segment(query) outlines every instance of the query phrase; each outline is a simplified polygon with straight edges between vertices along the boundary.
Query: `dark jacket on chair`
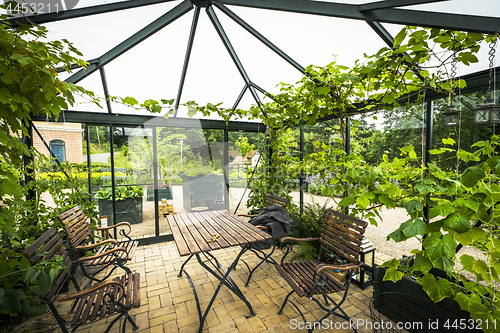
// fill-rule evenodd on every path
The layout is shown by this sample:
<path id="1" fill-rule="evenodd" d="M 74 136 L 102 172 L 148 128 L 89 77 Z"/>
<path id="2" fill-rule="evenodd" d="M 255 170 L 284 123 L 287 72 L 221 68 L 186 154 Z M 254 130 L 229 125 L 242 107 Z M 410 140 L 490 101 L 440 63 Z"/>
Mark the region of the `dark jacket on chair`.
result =
<path id="1" fill-rule="evenodd" d="M 254 217 L 248 222 L 255 226 L 265 226 L 270 228 L 271 230 L 272 239 L 267 240 L 253 244 L 254 249 L 263 250 L 271 248 L 277 238 L 283 237 L 288 235 L 291 228 L 292 220 L 285 208 L 275 205 L 273 206 L 265 207 L 261 213 L 257 216 Z"/>

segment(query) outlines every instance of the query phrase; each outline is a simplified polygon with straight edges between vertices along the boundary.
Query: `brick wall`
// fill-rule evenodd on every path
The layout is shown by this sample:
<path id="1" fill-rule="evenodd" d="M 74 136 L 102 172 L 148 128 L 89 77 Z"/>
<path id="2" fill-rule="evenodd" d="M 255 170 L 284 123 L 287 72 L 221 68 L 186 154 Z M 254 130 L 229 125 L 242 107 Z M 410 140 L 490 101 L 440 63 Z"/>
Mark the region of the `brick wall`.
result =
<path id="1" fill-rule="evenodd" d="M 71 124 L 69 123 L 59 124 L 40 122 L 33 122 L 49 147 L 50 145 L 50 141 L 55 140 L 62 140 L 65 144 L 66 161 L 73 163 L 83 163 L 83 148 L 82 144 L 83 140 L 83 129 L 81 129 L 81 124 Z M 47 156 L 49 156 L 49 152 L 38 135 L 34 132 L 33 142 L 36 149 Z"/>

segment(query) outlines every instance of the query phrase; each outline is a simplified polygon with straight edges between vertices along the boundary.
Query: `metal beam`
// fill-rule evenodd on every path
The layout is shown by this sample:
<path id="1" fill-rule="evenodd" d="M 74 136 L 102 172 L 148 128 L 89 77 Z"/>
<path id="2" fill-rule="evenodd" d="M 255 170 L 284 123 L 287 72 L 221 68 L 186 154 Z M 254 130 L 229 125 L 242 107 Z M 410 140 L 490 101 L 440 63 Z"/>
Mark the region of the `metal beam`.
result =
<path id="1" fill-rule="evenodd" d="M 450 1 L 448 0 L 386 0 L 382 1 L 378 1 L 370 3 L 359 5 L 359 10 L 362 11 L 374 10 L 386 8 L 390 8 L 408 6 L 416 5 L 421 4 L 438 2 L 445 1 Z"/>
<path id="2" fill-rule="evenodd" d="M 72 111 L 64 110 L 66 122 L 79 123 L 84 123 L 94 125 L 100 125 L 104 126 L 108 125 L 123 126 L 139 126 L 144 125 L 148 127 L 160 126 L 165 127 L 190 128 L 199 128 L 216 129 L 241 130 L 258 132 L 261 125 L 263 124 L 254 122 L 234 121 L 227 123 L 223 120 L 194 119 L 188 118 L 165 118 L 161 116 L 145 115 L 109 114 L 106 112 L 96 112 Z M 47 117 L 44 113 L 43 115 L 33 116 L 32 121 L 47 121 Z M 53 116 L 48 120 L 55 121 L 55 117 Z"/>
<path id="3" fill-rule="evenodd" d="M 92 6 L 53 13 L 40 14 L 36 16 L 19 17 L 6 20 L 10 25 L 16 26 L 20 23 L 29 23 L 29 21 L 37 24 L 41 24 L 82 17 L 124 10 L 139 7 L 169 2 L 175 0 L 129 0 L 115 3 L 93 6 Z"/>
<path id="4" fill-rule="evenodd" d="M 251 82 L 251 86 L 255 88 L 261 92 L 261 93 L 270 98 L 274 100 L 274 96 L 253 82 Z"/>
<path id="5" fill-rule="evenodd" d="M 232 19 L 251 34 L 267 46 L 286 61 L 302 73 L 306 70 L 299 64 L 266 38 L 257 31 L 252 27 L 222 4 L 214 4 L 216 7 Z"/>
<path id="6" fill-rule="evenodd" d="M 64 81 L 69 82 L 76 83 L 105 65 L 135 46 L 171 23 L 191 10 L 193 6 L 189 0 L 185 0 L 177 6 L 130 37 L 98 58 L 98 64 L 89 65 L 86 70 L 83 69 L 77 72 Z"/>
<path id="7" fill-rule="evenodd" d="M 186 75 L 191 53 L 195 35 L 198 21 L 200 12 L 200 7 L 196 5 L 195 9 L 191 29 L 187 47 L 183 68 L 179 85 L 178 92 L 176 100 L 174 107 L 174 111 L 173 118 L 177 117 L 178 110 L 179 106 Z"/>
<path id="8" fill-rule="evenodd" d="M 99 69 L 101 78 L 104 95 L 108 111 L 108 113 L 112 114 L 112 108 L 111 101 L 110 101 L 108 88 L 107 81 L 104 69 L 104 67 L 102 67 Z"/>
<path id="9" fill-rule="evenodd" d="M 336 3 L 306 0 L 212 0 L 213 3 L 274 10 L 299 13 L 343 18 L 359 20 L 384 22 L 388 23 L 430 27 L 454 30 L 489 33 L 493 34 L 500 31 L 500 18 L 480 16 L 456 14 L 443 13 L 415 10 L 389 8 L 363 12 L 360 12 L 358 5 Z"/>
<path id="10" fill-rule="evenodd" d="M 262 108 L 260 99 L 257 94 L 254 88 L 251 84 L 251 82 L 246 72 L 235 51 L 229 39 L 216 15 L 211 5 L 206 10 L 209 17 L 216 30 L 239 72 L 249 89 L 254 99 L 258 105 Z"/>
<path id="11" fill-rule="evenodd" d="M 237 107 L 241 101 L 247 89 L 248 89 L 248 85 L 245 84 L 245 85 L 239 95 L 237 99 L 234 104 L 232 109 L 233 111 L 237 109 Z"/>

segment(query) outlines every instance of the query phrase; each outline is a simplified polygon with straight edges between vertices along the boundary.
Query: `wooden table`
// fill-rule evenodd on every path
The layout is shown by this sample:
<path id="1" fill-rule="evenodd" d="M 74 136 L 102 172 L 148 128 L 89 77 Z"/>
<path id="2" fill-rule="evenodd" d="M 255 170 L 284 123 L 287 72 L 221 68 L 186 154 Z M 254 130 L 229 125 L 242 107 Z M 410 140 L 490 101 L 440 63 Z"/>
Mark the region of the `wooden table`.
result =
<path id="1" fill-rule="evenodd" d="M 230 273 L 236 266 L 240 258 L 250 247 L 252 243 L 263 241 L 273 237 L 269 234 L 240 219 L 235 215 L 227 211 L 219 210 L 170 215 L 166 217 L 169 224 L 178 250 L 181 256 L 189 256 L 182 265 L 178 277 L 184 272 L 189 281 L 194 293 L 200 320 L 199 332 L 201 332 L 207 315 L 220 289 L 224 285 L 243 301 L 250 311 L 250 317 L 256 315 L 254 310 L 234 281 L 230 278 Z M 197 259 L 199 264 L 220 281 L 203 315 L 193 282 L 185 270 L 185 266 L 194 255 Z M 225 248 L 239 245 L 241 249 L 227 271 L 209 251 Z"/>

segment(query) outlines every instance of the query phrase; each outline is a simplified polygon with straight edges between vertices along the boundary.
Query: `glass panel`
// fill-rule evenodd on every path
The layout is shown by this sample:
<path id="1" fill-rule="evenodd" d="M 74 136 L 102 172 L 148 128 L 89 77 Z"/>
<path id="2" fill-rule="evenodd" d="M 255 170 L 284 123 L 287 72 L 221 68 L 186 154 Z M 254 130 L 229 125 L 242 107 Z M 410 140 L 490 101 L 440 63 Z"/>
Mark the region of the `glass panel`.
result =
<path id="1" fill-rule="evenodd" d="M 229 192 L 229 210 L 238 214 L 247 214 L 248 211 L 247 206 L 248 195 L 250 191 L 247 187 L 251 181 L 252 174 L 256 166 L 261 163 L 260 157 L 264 150 L 265 141 L 263 133 L 236 131 L 229 132 L 228 157 L 228 173 L 230 189 Z"/>
<path id="2" fill-rule="evenodd" d="M 194 211 L 207 211 L 225 208 L 227 197 L 223 177 L 224 171 L 223 150 L 224 152 L 223 130 L 198 128 L 192 129 L 158 127 L 157 132 L 158 147 L 157 154 L 159 169 L 159 185 L 171 188 L 172 196 L 171 201 L 167 199 L 167 204 L 171 206 L 173 213 L 182 213 Z M 162 223 L 163 216 L 171 212 L 160 214 L 160 234 L 168 233 L 167 223 Z"/>

